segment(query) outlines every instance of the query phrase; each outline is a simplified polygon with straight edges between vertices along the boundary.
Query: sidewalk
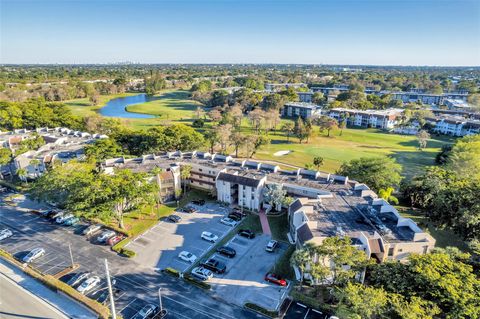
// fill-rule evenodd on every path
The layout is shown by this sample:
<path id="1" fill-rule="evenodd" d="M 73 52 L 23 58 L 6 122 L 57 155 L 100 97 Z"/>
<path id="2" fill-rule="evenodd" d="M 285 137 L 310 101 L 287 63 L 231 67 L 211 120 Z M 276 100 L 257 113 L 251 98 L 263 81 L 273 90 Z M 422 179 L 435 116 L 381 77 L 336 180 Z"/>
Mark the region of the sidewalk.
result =
<path id="1" fill-rule="evenodd" d="M 271 235 L 271 232 L 267 217 L 264 210 L 263 209 L 259 211 L 259 216 L 262 227 L 263 233 L 267 235 Z"/>
<path id="2" fill-rule="evenodd" d="M 97 318 L 96 314 L 95 314 L 85 307 L 74 301 L 68 297 L 54 292 L 26 274 L 21 270 L 0 258 L 0 273 L 23 288 L 36 297 L 42 300 L 52 308 L 52 312 L 61 312 L 64 316 L 64 318 L 83 319 Z"/>

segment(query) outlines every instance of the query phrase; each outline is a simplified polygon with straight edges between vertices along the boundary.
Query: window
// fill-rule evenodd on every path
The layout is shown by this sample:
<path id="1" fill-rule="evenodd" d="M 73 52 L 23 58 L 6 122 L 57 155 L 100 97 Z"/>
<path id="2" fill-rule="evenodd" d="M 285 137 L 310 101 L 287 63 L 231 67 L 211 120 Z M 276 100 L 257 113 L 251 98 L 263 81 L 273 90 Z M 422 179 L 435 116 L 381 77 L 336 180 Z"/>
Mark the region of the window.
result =
<path id="1" fill-rule="evenodd" d="M 389 248 L 388 252 L 388 256 L 393 256 L 394 252 L 394 248 L 392 247 L 390 248 Z"/>
<path id="2" fill-rule="evenodd" d="M 204 170 L 200 169 L 198 170 L 201 172 Z"/>

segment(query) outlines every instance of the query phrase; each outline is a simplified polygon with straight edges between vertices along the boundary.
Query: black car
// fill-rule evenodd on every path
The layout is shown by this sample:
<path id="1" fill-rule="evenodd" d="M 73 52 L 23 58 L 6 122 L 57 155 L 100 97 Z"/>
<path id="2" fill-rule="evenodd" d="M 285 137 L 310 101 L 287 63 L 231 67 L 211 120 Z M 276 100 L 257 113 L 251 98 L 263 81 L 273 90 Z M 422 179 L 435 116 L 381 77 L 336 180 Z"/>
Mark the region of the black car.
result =
<path id="1" fill-rule="evenodd" d="M 206 205 L 204 204 L 206 203 L 205 200 L 201 199 L 202 200 L 194 200 L 193 199 L 192 204 L 200 206 Z"/>
<path id="2" fill-rule="evenodd" d="M 219 248 L 218 247 L 216 251 L 220 254 L 225 256 L 229 258 L 232 258 L 236 256 L 236 251 L 232 248 L 227 246 L 223 246 Z"/>
<path id="3" fill-rule="evenodd" d="M 241 220 L 241 216 L 239 216 L 236 214 L 231 213 L 228 215 L 228 219 L 229 218 L 235 221 L 239 221 Z"/>
<path id="4" fill-rule="evenodd" d="M 181 219 L 181 217 L 177 215 L 171 215 L 167 217 L 167 219 L 174 223 L 178 223 Z"/>
<path id="5" fill-rule="evenodd" d="M 221 274 L 225 272 L 226 270 L 226 265 L 223 263 L 214 259 L 215 258 L 211 258 L 206 261 L 207 262 L 202 263 L 202 266 L 218 274 Z"/>
<path id="6" fill-rule="evenodd" d="M 191 214 L 196 212 L 198 210 L 193 209 L 195 208 L 189 207 L 185 207 L 184 210 L 184 212 Z"/>
<path id="7" fill-rule="evenodd" d="M 58 212 L 54 210 L 50 210 L 46 213 L 45 212 L 45 216 L 44 214 L 43 216 L 48 219 L 52 219 Z"/>
<path id="8" fill-rule="evenodd" d="M 95 300 L 101 304 L 105 305 L 107 302 L 109 298 L 109 293 L 108 289 L 104 289 L 100 291 L 94 296 Z"/>
<path id="9" fill-rule="evenodd" d="M 250 230 L 242 229 L 238 231 L 238 235 L 239 235 L 246 238 L 251 239 L 255 237 L 255 233 L 252 231 Z"/>

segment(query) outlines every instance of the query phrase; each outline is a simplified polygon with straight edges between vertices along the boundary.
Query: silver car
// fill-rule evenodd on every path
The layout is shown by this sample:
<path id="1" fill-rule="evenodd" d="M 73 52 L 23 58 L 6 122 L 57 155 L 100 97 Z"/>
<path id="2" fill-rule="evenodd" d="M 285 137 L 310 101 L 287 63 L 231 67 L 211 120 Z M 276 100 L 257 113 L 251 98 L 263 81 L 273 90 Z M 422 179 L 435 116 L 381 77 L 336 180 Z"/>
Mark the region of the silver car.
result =
<path id="1" fill-rule="evenodd" d="M 98 231 L 102 228 L 102 225 L 100 224 L 94 224 L 96 225 L 91 225 L 82 231 L 83 235 L 90 235 Z"/>
<path id="2" fill-rule="evenodd" d="M 0 240 L 1 240 L 11 237 L 13 234 L 13 232 L 9 229 L 4 229 L 0 231 Z"/>
<path id="3" fill-rule="evenodd" d="M 32 250 L 22 259 L 24 263 L 29 263 L 42 256 L 45 254 L 45 250 L 42 248 L 36 248 Z"/>
<path id="4" fill-rule="evenodd" d="M 110 238 L 116 235 L 115 231 L 109 230 L 107 230 L 103 232 L 97 237 L 97 241 L 101 243 L 103 243 L 107 241 Z"/>

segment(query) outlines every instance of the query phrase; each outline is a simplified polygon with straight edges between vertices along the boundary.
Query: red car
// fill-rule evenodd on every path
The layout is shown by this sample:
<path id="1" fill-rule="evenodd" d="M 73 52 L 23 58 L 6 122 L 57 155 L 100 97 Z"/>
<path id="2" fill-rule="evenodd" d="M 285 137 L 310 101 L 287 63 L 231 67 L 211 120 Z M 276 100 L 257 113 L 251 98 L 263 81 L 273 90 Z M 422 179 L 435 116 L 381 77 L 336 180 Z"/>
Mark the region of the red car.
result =
<path id="1" fill-rule="evenodd" d="M 124 237 L 123 235 L 117 235 L 112 237 L 107 240 L 107 244 L 110 246 L 113 246 L 125 238 Z"/>
<path id="2" fill-rule="evenodd" d="M 287 281 L 279 276 L 275 274 L 271 273 L 267 273 L 265 276 L 265 281 L 273 283 L 280 286 L 287 286 Z"/>

